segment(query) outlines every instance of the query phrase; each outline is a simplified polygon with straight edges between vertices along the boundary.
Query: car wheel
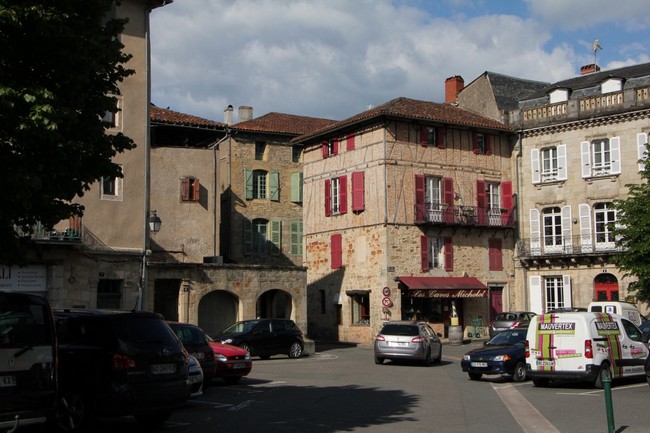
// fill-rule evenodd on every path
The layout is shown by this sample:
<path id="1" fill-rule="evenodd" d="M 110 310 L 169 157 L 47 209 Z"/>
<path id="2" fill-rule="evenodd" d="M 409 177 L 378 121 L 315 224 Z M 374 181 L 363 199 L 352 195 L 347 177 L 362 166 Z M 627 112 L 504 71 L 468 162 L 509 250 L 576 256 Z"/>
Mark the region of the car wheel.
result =
<path id="1" fill-rule="evenodd" d="M 432 361 L 436 364 L 440 364 L 442 359 L 442 348 L 441 346 L 438 356 Z"/>
<path id="2" fill-rule="evenodd" d="M 241 377 L 237 376 L 238 377 L 228 377 L 224 378 L 224 380 L 227 384 L 232 385 L 237 383 L 240 381 Z"/>
<path id="3" fill-rule="evenodd" d="M 303 351 L 303 346 L 297 341 L 290 346 L 289 351 L 289 358 L 295 359 L 300 357 L 302 355 Z"/>
<path id="4" fill-rule="evenodd" d="M 545 378 L 536 378 L 532 380 L 535 387 L 544 387 L 548 386 L 549 380 Z"/>
<path id="5" fill-rule="evenodd" d="M 598 374 L 594 382 L 594 387 L 600 389 L 604 388 L 603 381 L 604 381 L 606 377 L 612 378 L 611 370 L 609 365 L 607 362 L 603 362 L 600 367 L 599 373 Z"/>
<path id="6" fill-rule="evenodd" d="M 482 374 L 480 373 L 468 373 L 470 379 L 476 381 L 480 380 L 482 378 Z"/>
<path id="7" fill-rule="evenodd" d="M 135 414 L 134 416 L 137 421 L 141 424 L 149 428 L 158 428 L 163 424 L 169 419 L 171 415 L 171 411 L 167 410 L 163 410 L 161 411 L 147 412 Z"/>
<path id="8" fill-rule="evenodd" d="M 375 356 L 374 360 L 376 365 L 382 365 L 384 361 L 384 358 L 377 357 Z"/>
<path id="9" fill-rule="evenodd" d="M 245 350 L 250 354 L 251 354 L 251 348 L 249 344 L 247 343 L 242 343 L 238 346 L 241 348 Z"/>
<path id="10" fill-rule="evenodd" d="M 521 382 L 526 380 L 526 367 L 524 363 L 525 362 L 519 362 L 515 367 L 513 377 L 513 381 L 517 382 Z"/>
<path id="11" fill-rule="evenodd" d="M 431 354 L 430 347 L 427 351 L 425 358 L 422 360 L 422 364 L 425 366 L 429 366 L 431 363 Z"/>
<path id="12" fill-rule="evenodd" d="M 92 424 L 93 417 L 87 399 L 80 392 L 70 391 L 62 392 L 58 399 L 56 417 L 56 426 L 59 431 L 66 432 L 77 432 L 85 429 Z"/>

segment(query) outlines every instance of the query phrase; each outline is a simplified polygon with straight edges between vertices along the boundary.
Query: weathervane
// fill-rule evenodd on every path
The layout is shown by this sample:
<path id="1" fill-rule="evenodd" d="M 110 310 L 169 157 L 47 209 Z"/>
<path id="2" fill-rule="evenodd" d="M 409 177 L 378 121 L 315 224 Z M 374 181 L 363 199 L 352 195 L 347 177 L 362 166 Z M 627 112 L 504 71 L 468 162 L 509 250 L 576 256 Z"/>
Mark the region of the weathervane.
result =
<path id="1" fill-rule="evenodd" d="M 597 65 L 597 51 L 602 49 L 601 44 L 600 46 L 598 38 L 596 38 L 593 43 L 592 50 L 594 53 L 594 65 Z"/>

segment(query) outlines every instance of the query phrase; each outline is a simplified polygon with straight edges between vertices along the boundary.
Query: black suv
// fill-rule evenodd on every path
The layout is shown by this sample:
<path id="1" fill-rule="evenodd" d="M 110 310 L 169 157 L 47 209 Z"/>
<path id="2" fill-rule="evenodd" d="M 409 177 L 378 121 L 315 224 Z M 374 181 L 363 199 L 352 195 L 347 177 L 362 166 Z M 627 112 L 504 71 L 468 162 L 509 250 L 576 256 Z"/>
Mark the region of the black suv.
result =
<path id="1" fill-rule="evenodd" d="M 191 394 L 188 376 L 189 357 L 182 344 L 160 314 L 142 311 L 66 310 L 58 310 L 54 313 L 57 327 L 59 362 L 59 409 L 57 415 L 57 426 L 64 431 L 75 431 L 89 428 L 98 416 L 110 416 L 133 415 L 141 423 L 151 427 L 159 426 L 169 418 L 171 411 L 185 403 Z"/>
<path id="2" fill-rule="evenodd" d="M 292 358 L 298 358 L 303 354 L 304 346 L 303 333 L 293 321 L 288 319 L 255 319 L 236 322 L 221 333 L 211 337 L 215 340 L 224 344 L 230 344 L 246 349 L 251 355 L 266 359 L 273 355 L 280 354 L 285 354 Z"/>
<path id="3" fill-rule="evenodd" d="M 23 293 L 0 292 L 0 431 L 30 424 L 44 423 L 54 414 L 56 406 L 56 341 L 53 318 L 47 299 L 41 296 Z"/>

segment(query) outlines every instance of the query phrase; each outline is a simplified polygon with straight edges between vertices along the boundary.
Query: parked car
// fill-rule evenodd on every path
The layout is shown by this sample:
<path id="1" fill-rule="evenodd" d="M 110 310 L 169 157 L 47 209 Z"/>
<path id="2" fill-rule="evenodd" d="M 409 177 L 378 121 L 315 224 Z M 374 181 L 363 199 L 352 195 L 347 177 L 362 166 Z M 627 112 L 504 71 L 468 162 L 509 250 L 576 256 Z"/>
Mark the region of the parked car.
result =
<path id="1" fill-rule="evenodd" d="M 407 321 L 392 321 L 384 324 L 381 330 L 374 340 L 374 358 L 376 364 L 382 364 L 385 359 L 395 360 L 400 359 L 419 360 L 425 365 L 429 365 L 433 362 L 438 363 L 441 361 L 442 353 L 442 343 L 438 336 L 429 325 L 423 322 Z"/>
<path id="2" fill-rule="evenodd" d="M 249 352 L 242 348 L 233 345 L 223 344 L 213 340 L 208 336 L 210 346 L 214 352 L 215 358 L 217 362 L 216 372 L 214 377 L 223 379 L 226 383 L 231 384 L 237 383 L 243 376 L 247 376 L 250 372 L 252 368 L 252 360 Z"/>
<path id="3" fill-rule="evenodd" d="M 262 359 L 266 359 L 273 355 L 280 354 L 286 354 L 291 358 L 298 358 L 303 355 L 304 345 L 303 333 L 293 321 L 288 319 L 256 319 L 236 322 L 219 334 L 212 336 L 214 340 L 224 344 L 229 344 L 241 347 L 249 352 L 251 356 L 258 356 Z"/>
<path id="4" fill-rule="evenodd" d="M 56 343 L 54 321 L 47 299 L 41 296 L 23 293 L 0 292 L 0 431 L 14 428 L 18 423 L 22 426 L 45 423 L 56 412 Z"/>
<path id="5" fill-rule="evenodd" d="M 562 308 L 558 308 L 552 309 L 547 311 L 547 313 L 556 313 L 575 312 L 584 312 L 588 311 L 587 308 L 583 307 L 560 307 Z"/>
<path id="6" fill-rule="evenodd" d="M 489 324 L 489 335 L 491 339 L 498 333 L 505 330 L 528 325 L 535 314 L 534 312 L 518 311 L 514 311 L 512 312 L 506 312 L 498 313 L 493 321 Z"/>
<path id="7" fill-rule="evenodd" d="M 199 361 L 195 357 L 190 355 L 189 357 L 188 376 L 190 385 L 190 389 L 191 397 L 200 396 L 203 392 L 204 374 Z"/>
<path id="8" fill-rule="evenodd" d="M 518 328 L 506 330 L 498 333 L 482 347 L 473 350 L 465 354 L 461 362 L 462 371 L 468 373 L 470 379 L 475 380 L 480 380 L 483 375 L 506 375 L 511 376 L 513 381 L 518 382 L 526 380 L 525 345 L 527 331 L 527 327 L 518 327 Z"/>
<path id="9" fill-rule="evenodd" d="M 59 408 L 56 421 L 59 428 L 65 431 L 76 431 L 91 427 L 98 416 L 114 416 L 133 415 L 137 421 L 149 427 L 159 426 L 168 419 L 172 411 L 185 403 L 190 395 L 190 386 L 188 378 L 189 357 L 181 342 L 159 314 L 143 311 L 57 310 L 55 315 L 59 345 Z"/>
<path id="10" fill-rule="evenodd" d="M 214 352 L 209 343 L 209 338 L 205 332 L 199 327 L 188 323 L 171 322 L 167 321 L 168 324 L 182 343 L 184 347 L 190 355 L 196 358 L 199 362 L 203 371 L 204 383 L 204 388 L 209 385 L 216 372 L 217 364 Z"/>

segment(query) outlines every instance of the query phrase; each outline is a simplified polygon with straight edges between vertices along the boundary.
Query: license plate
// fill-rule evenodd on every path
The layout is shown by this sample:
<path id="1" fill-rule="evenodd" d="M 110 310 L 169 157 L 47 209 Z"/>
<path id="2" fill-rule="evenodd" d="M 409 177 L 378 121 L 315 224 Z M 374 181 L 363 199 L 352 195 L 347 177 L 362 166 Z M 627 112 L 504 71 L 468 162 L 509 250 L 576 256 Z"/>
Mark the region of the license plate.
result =
<path id="1" fill-rule="evenodd" d="M 554 360 L 537 360 L 536 363 L 537 366 L 542 367 L 553 367 L 554 365 Z"/>
<path id="2" fill-rule="evenodd" d="M 197 375 L 193 375 L 195 376 L 190 376 L 189 379 L 190 384 L 192 384 L 200 382 L 202 380 L 201 376 Z"/>
<path id="3" fill-rule="evenodd" d="M 174 364 L 155 364 L 151 366 L 151 370 L 152 374 L 157 375 L 168 374 L 172 374 L 176 372 L 176 365 Z"/>
<path id="4" fill-rule="evenodd" d="M 400 347 L 406 346 L 409 344 L 405 342 L 389 342 L 388 344 L 389 346 Z"/>
<path id="5" fill-rule="evenodd" d="M 233 365 L 233 369 L 242 369 L 246 368 L 246 364 L 244 363 L 236 363 Z"/>
<path id="6" fill-rule="evenodd" d="M 9 375 L 7 376 L 0 376 L 0 387 L 7 387 L 16 386 L 16 377 L 13 375 Z"/>
<path id="7" fill-rule="evenodd" d="M 471 362 L 471 367 L 473 367 L 484 368 L 488 366 L 487 362 Z"/>
<path id="8" fill-rule="evenodd" d="M 202 352 L 194 352 L 196 353 L 191 353 L 191 356 L 195 357 L 198 360 L 203 360 L 205 358 L 205 354 Z"/>

